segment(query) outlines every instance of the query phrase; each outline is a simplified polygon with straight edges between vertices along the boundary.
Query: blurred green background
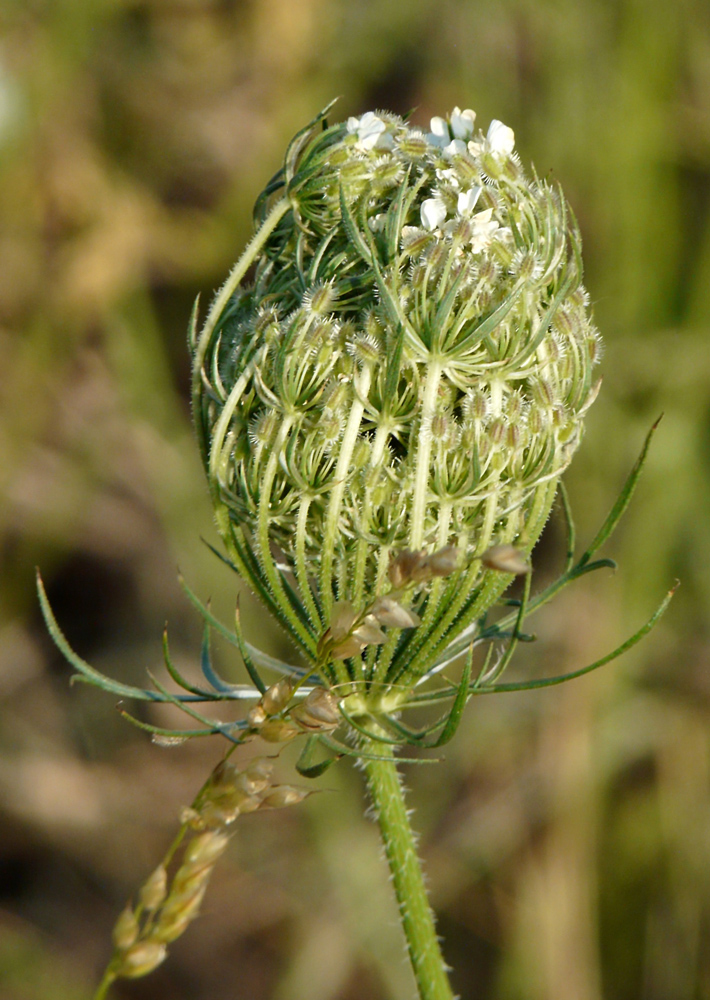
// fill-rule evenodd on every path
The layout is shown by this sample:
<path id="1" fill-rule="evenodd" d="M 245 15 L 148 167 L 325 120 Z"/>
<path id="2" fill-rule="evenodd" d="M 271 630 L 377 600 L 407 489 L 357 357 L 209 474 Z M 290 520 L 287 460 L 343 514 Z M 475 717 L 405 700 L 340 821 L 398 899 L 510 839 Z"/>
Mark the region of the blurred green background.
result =
<path id="1" fill-rule="evenodd" d="M 465 1000 L 691 1000 L 710 997 L 710 120 L 710 7 L 702 0 L 250 0 L 1 0 L 0 21 L 0 994 L 4 1000 L 84 1000 L 108 954 L 110 928 L 125 900 L 158 861 L 186 804 L 221 753 L 217 742 L 161 750 L 118 717 L 112 697 L 68 682 L 69 670 L 47 640 L 38 612 L 32 572 L 40 564 L 58 617 L 80 655 L 120 679 L 137 682 L 159 664 L 161 627 L 169 619 L 174 658 L 188 671 L 198 658 L 199 625 L 176 584 L 176 566 L 226 621 L 232 616 L 238 583 L 199 540 L 216 538 L 189 420 L 185 327 L 194 296 L 219 286 L 249 234 L 251 206 L 294 132 L 337 94 L 338 117 L 384 106 L 423 123 L 458 104 L 512 125 L 523 160 L 561 180 L 584 233 L 587 280 L 605 342 L 604 387 L 567 480 L 583 542 L 606 514 L 655 416 L 666 413 L 633 506 L 607 550 L 621 569 L 577 584 L 535 620 L 540 642 L 524 647 L 512 669 L 517 676 L 567 671 L 601 655 L 638 627 L 678 576 L 683 585 L 658 630 L 624 659 L 565 688 L 475 700 L 444 764 L 407 770 L 416 825 L 455 987 Z M 326 790 L 295 810 L 245 817 L 198 920 L 153 977 L 117 987 L 115 997 L 196 1000 L 400 1000 L 413 992 L 374 827 L 364 818 L 361 776 L 343 763 L 318 782 Z M 540 546 L 538 586 L 562 559 L 562 530 L 554 519 Z M 276 651 L 282 642 L 252 599 L 245 597 L 246 630 Z M 240 667 L 228 650 L 218 649 L 220 670 L 236 678 Z"/>

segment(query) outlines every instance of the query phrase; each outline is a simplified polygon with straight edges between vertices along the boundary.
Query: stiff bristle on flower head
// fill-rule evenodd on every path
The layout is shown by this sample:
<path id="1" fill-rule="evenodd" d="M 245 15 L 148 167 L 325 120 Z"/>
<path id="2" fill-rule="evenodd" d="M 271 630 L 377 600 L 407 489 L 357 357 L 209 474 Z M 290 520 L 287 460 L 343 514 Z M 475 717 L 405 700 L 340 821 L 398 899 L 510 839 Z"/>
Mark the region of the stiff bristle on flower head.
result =
<path id="1" fill-rule="evenodd" d="M 195 418 L 220 530 L 235 565 L 290 633 L 302 653 L 329 679 L 327 657 L 350 659 L 349 677 L 402 677 L 404 663 L 416 662 L 420 677 L 461 629 L 496 599 L 513 577 L 481 556 L 496 546 L 514 546 L 525 560 L 549 514 L 558 481 L 579 443 L 583 416 L 594 395 L 592 368 L 599 351 L 583 288 L 579 232 L 559 186 L 522 169 L 510 127 L 494 120 L 485 133 L 475 129 L 474 111 L 457 109 L 418 128 L 387 112 L 371 112 L 331 126 L 322 114 L 292 140 L 282 168 L 255 203 L 255 236 L 193 341 Z M 393 590 L 390 568 L 401 552 L 423 561 L 444 550 L 450 552 L 448 577 L 425 574 L 391 596 L 397 605 L 386 622 L 417 623 L 385 643 L 365 638 L 373 603 Z M 352 609 L 353 623 L 335 642 L 331 616 L 344 602 Z"/>

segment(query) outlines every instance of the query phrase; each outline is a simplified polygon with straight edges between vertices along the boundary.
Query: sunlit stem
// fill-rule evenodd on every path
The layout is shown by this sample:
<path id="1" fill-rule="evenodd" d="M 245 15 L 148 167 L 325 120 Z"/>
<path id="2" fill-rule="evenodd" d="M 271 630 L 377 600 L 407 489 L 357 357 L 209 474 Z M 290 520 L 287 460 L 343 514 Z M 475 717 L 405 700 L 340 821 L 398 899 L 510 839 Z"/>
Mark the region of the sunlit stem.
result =
<path id="1" fill-rule="evenodd" d="M 267 464 L 260 487 L 260 499 L 258 513 L 258 538 L 260 558 L 263 569 L 282 612 L 307 648 L 314 648 L 312 637 L 297 616 L 285 591 L 282 580 L 271 553 L 269 532 L 270 514 L 270 498 L 281 452 L 293 422 L 292 418 L 285 417 L 281 425 Z"/>
<path id="2" fill-rule="evenodd" d="M 408 817 L 400 776 L 392 760 L 368 759 L 361 763 L 366 776 L 375 817 L 379 825 L 399 910 L 403 930 L 420 1000 L 454 1000 L 438 940 L 432 911 L 428 900 L 421 866 L 417 855 L 415 839 Z M 374 740 L 365 742 L 365 750 L 375 758 L 391 756 L 391 748 Z"/>
<path id="3" fill-rule="evenodd" d="M 295 563 L 296 575 L 304 604 L 314 626 L 318 627 L 322 626 L 320 615 L 312 593 L 307 568 L 305 548 L 308 514 L 312 500 L 309 496 L 303 496 L 299 506 L 296 530 L 296 554 Z"/>
<path id="4" fill-rule="evenodd" d="M 364 364 L 359 381 L 354 387 L 355 391 L 346 428 L 341 442 L 337 465 L 334 475 L 335 483 L 329 501 L 323 543 L 320 580 L 321 605 L 327 620 L 330 615 L 332 607 L 332 571 L 342 502 L 354 449 L 357 442 L 360 426 L 364 410 L 364 400 L 369 392 L 371 377 L 371 365 Z"/>
<path id="5" fill-rule="evenodd" d="M 426 504 L 429 484 L 431 449 L 432 442 L 431 427 L 436 408 L 436 403 L 442 368 L 440 362 L 432 360 L 429 366 L 424 391 L 419 429 L 415 471 L 415 479 L 411 520 L 410 547 L 414 550 L 421 548 L 424 536 Z"/>

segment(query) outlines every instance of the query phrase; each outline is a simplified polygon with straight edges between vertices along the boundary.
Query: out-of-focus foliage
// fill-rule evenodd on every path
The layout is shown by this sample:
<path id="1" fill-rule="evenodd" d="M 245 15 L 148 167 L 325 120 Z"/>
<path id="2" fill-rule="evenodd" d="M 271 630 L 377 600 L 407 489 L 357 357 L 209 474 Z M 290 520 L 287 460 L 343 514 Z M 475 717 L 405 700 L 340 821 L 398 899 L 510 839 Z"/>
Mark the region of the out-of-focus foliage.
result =
<path id="1" fill-rule="evenodd" d="M 521 651 L 518 671 L 560 673 L 602 654 L 642 621 L 677 575 L 684 584 L 659 629 L 623 661 L 563 689 L 476 700 L 443 765 L 417 769 L 409 777 L 430 883 L 458 993 L 504 1000 L 693 1000 L 710 997 L 710 645 L 710 8 L 700 0 L 509 1 L 281 0 L 4 0 L 0 46 L 0 629 L 0 992 L 11 1000 L 81 1000 L 109 952 L 109 929 L 127 897 L 161 857 L 177 818 L 220 753 L 214 743 L 162 751 L 122 723 L 108 697 L 66 684 L 68 672 L 42 631 L 33 590 L 33 566 L 40 563 L 55 611 L 75 649 L 103 670 L 132 683 L 159 662 L 161 624 L 169 617 L 174 658 L 188 671 L 199 655 L 198 628 L 175 582 L 175 564 L 226 620 L 233 610 L 237 582 L 199 541 L 214 536 L 187 405 L 188 362 L 183 335 L 194 294 L 218 286 L 248 236 L 251 202 L 279 163 L 287 139 L 338 93 L 337 116 L 384 106 L 422 122 L 458 104 L 513 125 L 524 157 L 561 180 L 584 232 L 588 284 L 606 343 L 605 383 L 568 482 L 583 541 L 605 514 L 654 417 L 666 411 L 644 478 L 611 550 L 622 572 L 584 585 L 539 615 L 539 642 Z M 374 828 L 362 818 L 359 776 L 342 763 L 319 782 L 327 790 L 296 810 L 245 818 L 201 918 L 154 977 L 116 990 L 123 997 L 357 1000 L 407 996 L 411 989 Z M 564 553 L 554 520 L 537 556 L 540 585 Z M 263 641 L 268 626 L 258 604 L 243 595 L 244 625 Z M 234 677 L 239 666 L 222 650 L 221 672 Z"/>

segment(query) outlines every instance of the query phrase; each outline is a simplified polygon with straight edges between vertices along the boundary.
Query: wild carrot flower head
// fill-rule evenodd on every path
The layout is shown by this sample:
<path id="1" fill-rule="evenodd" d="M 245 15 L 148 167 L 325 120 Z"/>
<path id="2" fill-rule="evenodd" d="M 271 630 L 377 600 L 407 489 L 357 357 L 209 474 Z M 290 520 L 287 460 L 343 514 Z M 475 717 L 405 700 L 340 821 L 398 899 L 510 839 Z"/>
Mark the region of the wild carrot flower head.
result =
<path id="1" fill-rule="evenodd" d="M 328 127 L 323 114 L 293 139 L 281 169 L 255 203 L 255 237 L 246 254 L 251 278 L 219 296 L 195 345 L 195 417 L 219 526 L 232 560 L 327 679 L 329 659 L 348 659 L 350 677 L 421 677 L 456 634 L 500 594 L 512 576 L 481 557 L 494 546 L 512 546 L 527 556 L 548 516 L 556 485 L 579 443 L 583 416 L 594 397 L 592 371 L 600 350 L 582 282 L 579 232 L 558 186 L 522 169 L 511 128 L 494 120 L 485 134 L 475 129 L 475 112 L 458 108 L 421 129 L 388 112 L 371 112 Z M 425 560 L 449 552 L 446 573 L 437 574 Z M 405 580 L 401 571 L 409 556 L 419 562 Z"/>

